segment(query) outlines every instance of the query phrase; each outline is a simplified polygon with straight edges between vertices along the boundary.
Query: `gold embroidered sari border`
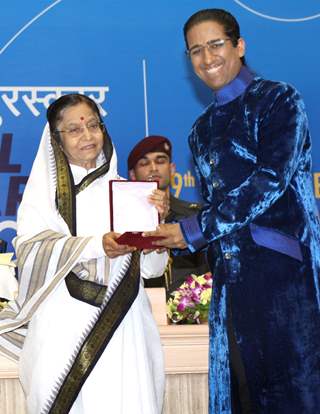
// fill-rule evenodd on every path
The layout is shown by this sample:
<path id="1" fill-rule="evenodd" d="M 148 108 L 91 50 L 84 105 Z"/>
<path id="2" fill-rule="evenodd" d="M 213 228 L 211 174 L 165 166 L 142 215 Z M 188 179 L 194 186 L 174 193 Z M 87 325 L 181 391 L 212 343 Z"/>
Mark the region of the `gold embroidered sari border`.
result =
<path id="1" fill-rule="evenodd" d="M 80 391 L 82 386 L 107 346 L 114 333 L 133 303 L 138 293 L 140 284 L 140 252 L 132 253 L 130 266 L 111 297 L 102 311 L 94 325 L 90 327 L 90 331 L 78 351 L 62 383 L 57 384 L 57 389 L 49 399 L 44 411 L 40 412 L 43 414 L 65 414 L 70 410 Z"/>

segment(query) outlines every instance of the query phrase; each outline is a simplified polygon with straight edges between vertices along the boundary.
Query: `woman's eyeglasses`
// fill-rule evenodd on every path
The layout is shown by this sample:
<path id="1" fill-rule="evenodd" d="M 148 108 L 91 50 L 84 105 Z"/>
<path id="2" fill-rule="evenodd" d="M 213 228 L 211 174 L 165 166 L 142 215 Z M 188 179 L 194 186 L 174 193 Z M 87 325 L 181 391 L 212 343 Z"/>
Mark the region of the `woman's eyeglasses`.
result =
<path id="1" fill-rule="evenodd" d="M 56 130 L 55 133 L 65 133 L 69 135 L 70 137 L 75 138 L 82 136 L 84 134 L 85 128 L 91 133 L 96 133 L 102 130 L 104 126 L 104 124 L 103 123 L 96 120 L 88 122 L 86 125 L 75 125 L 71 127 L 64 130 Z"/>

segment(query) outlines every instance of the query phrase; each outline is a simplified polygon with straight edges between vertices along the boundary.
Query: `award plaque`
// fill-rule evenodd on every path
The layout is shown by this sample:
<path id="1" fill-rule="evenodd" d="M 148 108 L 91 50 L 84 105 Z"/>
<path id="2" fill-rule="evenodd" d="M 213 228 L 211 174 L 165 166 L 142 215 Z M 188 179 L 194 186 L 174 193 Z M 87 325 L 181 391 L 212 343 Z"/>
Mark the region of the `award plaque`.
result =
<path id="1" fill-rule="evenodd" d="M 122 234 L 116 241 L 120 244 L 124 244 L 137 247 L 139 249 L 153 249 L 160 246 L 151 245 L 153 241 L 162 239 L 160 237 L 142 237 L 142 233 L 146 231 L 151 231 L 155 230 L 159 223 L 159 215 L 157 209 L 147 199 L 154 189 L 158 188 L 158 181 L 136 181 L 112 180 L 109 182 L 110 198 L 110 230 Z"/>

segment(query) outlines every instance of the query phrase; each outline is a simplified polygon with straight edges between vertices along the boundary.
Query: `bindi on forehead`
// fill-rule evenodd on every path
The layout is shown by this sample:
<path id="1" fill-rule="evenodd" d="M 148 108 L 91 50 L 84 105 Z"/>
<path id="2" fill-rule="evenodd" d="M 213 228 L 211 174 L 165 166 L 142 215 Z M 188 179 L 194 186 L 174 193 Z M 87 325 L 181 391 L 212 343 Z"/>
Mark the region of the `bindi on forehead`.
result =
<path id="1" fill-rule="evenodd" d="M 80 118 L 81 121 L 84 121 L 84 117 L 82 115 Z"/>

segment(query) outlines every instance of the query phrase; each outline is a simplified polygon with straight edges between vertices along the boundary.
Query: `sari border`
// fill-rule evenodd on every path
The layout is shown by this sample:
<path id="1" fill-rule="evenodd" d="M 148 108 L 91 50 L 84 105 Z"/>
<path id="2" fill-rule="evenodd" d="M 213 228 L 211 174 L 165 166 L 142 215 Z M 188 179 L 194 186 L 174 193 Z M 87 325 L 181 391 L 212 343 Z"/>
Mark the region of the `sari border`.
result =
<path id="1" fill-rule="evenodd" d="M 105 302 L 102 306 L 102 310 L 97 314 L 96 320 L 92 322 L 88 329 L 80 340 L 79 346 L 75 351 L 68 368 L 62 373 L 44 407 L 40 414 L 64 414 L 69 412 L 79 393 L 83 385 L 95 366 L 108 344 L 116 330 L 121 323 L 137 296 L 139 291 L 140 283 L 140 252 L 133 252 L 131 256 L 131 262 L 128 266 L 123 277 L 120 274 L 115 282 L 117 285 L 109 300 L 106 298 Z"/>

